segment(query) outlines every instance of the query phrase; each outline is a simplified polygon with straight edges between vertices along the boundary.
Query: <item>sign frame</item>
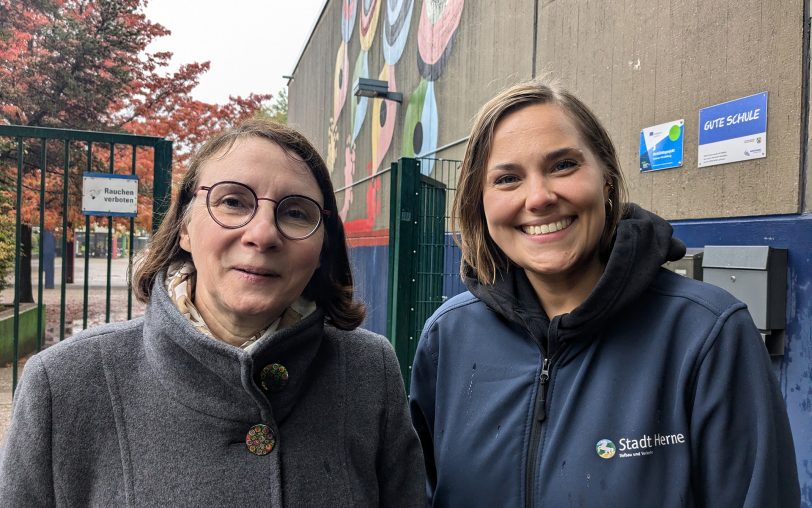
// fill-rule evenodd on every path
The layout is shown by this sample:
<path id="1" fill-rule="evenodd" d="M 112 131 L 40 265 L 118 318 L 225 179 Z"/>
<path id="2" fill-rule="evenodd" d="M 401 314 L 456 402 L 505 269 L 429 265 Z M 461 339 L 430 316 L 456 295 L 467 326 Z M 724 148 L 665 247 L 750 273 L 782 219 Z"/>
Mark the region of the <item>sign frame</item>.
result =
<path id="1" fill-rule="evenodd" d="M 684 119 L 680 119 L 645 128 L 640 130 L 640 145 L 639 149 L 641 173 L 682 167 L 684 162 L 684 143 L 685 123 Z"/>
<path id="2" fill-rule="evenodd" d="M 699 109 L 697 157 L 697 166 L 701 168 L 767 157 L 768 92 L 765 91 Z"/>
<path id="3" fill-rule="evenodd" d="M 82 214 L 90 216 L 115 217 L 136 217 L 138 202 L 138 175 L 124 175 L 111 173 L 85 172 L 82 175 Z M 103 201 L 96 201 L 96 197 L 103 193 L 107 190 L 113 191 L 111 198 L 118 200 L 117 196 L 122 192 L 126 196 L 133 195 L 132 203 L 126 202 L 108 201 L 109 206 L 105 207 L 97 206 Z"/>

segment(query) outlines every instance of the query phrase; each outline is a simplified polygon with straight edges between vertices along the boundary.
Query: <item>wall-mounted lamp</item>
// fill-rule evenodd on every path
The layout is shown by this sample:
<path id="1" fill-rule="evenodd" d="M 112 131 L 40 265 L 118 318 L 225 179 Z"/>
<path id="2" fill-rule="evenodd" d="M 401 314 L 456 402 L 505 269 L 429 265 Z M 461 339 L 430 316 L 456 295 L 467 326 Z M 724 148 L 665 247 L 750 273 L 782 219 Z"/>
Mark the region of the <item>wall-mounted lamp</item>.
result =
<path id="1" fill-rule="evenodd" d="M 364 78 L 359 78 L 354 87 L 354 95 L 357 96 L 372 98 L 378 98 L 395 101 L 402 104 L 403 96 L 400 92 L 390 92 L 388 89 L 388 83 L 387 81 Z"/>

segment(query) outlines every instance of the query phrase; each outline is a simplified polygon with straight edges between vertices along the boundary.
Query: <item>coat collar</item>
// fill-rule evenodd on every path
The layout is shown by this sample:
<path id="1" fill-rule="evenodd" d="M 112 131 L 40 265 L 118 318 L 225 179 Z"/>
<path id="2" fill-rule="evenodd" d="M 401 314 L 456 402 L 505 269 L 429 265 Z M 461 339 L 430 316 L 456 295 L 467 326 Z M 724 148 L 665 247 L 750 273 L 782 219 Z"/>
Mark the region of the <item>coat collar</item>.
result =
<path id="1" fill-rule="evenodd" d="M 311 368 L 322 341 L 324 326 L 323 310 L 318 309 L 298 323 L 265 337 L 249 352 L 204 335 L 193 327 L 191 322 L 180 313 L 171 301 L 164 287 L 164 275 L 158 273 L 145 314 L 144 327 L 144 344 L 148 363 L 168 395 L 184 406 L 213 417 L 250 423 L 274 420 L 279 424 L 288 416 L 306 387 Z M 260 388 L 259 378 L 263 367 L 273 363 L 283 365 L 289 372 L 289 383 L 279 392 L 267 393 Z"/>

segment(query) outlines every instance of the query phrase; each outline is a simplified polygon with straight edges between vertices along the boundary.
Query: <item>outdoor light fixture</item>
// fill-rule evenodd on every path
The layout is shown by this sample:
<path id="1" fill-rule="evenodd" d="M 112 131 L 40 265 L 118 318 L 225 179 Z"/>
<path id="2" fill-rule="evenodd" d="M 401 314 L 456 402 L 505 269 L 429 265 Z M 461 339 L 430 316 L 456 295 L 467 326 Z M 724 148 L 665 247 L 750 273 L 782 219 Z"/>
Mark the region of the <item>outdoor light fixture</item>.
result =
<path id="1" fill-rule="evenodd" d="M 354 95 L 356 96 L 372 98 L 378 98 L 395 101 L 402 104 L 403 96 L 400 92 L 390 92 L 388 89 L 388 83 L 387 81 L 364 78 L 359 78 L 354 87 Z"/>

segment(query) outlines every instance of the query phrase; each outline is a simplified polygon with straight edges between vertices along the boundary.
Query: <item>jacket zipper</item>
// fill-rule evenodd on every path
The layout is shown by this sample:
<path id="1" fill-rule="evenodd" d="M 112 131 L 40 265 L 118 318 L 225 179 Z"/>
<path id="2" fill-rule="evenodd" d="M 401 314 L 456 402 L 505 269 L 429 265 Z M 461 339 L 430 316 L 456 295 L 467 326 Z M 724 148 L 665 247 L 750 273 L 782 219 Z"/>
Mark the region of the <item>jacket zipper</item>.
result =
<path id="1" fill-rule="evenodd" d="M 531 430 L 529 452 L 527 459 L 527 465 L 525 487 L 525 507 L 532 508 L 533 490 L 535 473 L 538 465 L 537 456 L 540 443 L 540 433 L 542 425 L 546 417 L 546 403 L 547 387 L 549 380 L 549 370 L 551 361 L 550 357 L 543 360 L 542 371 L 539 377 L 539 387 L 537 391 Z"/>
<path id="2" fill-rule="evenodd" d="M 539 342 L 538 345 L 543 357 L 542 370 L 538 380 L 539 384 L 534 407 L 529 449 L 525 482 L 525 508 L 532 508 L 535 490 L 534 478 L 539 464 L 537 458 L 539 452 L 541 437 L 541 429 L 547 417 L 546 405 L 548 385 L 550 378 L 550 370 L 555 360 L 567 349 L 567 345 L 560 345 L 555 351 L 553 355 L 548 357 L 547 354 L 554 339 L 553 335 L 557 335 L 558 323 L 561 317 L 556 315 L 550 323 L 547 336 L 548 341 L 546 351 Z"/>

